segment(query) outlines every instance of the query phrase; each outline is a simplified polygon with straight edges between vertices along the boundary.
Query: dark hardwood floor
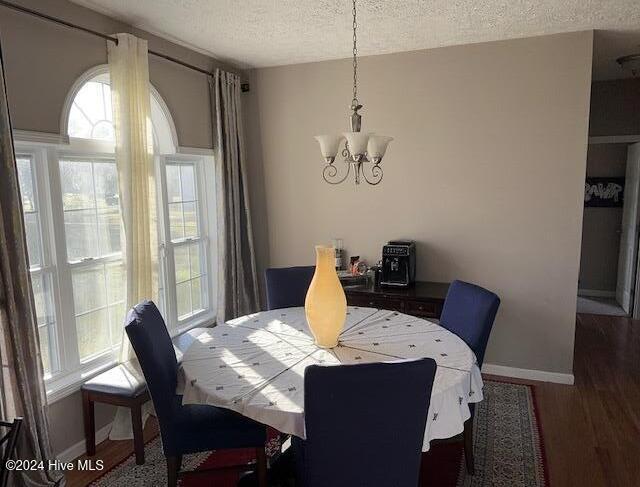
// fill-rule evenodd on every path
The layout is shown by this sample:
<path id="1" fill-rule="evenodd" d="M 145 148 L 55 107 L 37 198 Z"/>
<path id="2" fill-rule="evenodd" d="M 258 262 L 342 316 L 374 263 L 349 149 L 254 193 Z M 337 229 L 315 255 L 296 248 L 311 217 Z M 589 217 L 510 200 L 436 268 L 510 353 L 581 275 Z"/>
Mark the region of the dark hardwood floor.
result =
<path id="1" fill-rule="evenodd" d="M 581 314 L 577 318 L 574 366 L 575 386 L 565 386 L 545 383 L 536 387 L 552 486 L 640 486 L 640 322 L 628 318 Z"/>
<path id="2" fill-rule="evenodd" d="M 577 316 L 575 357 L 574 364 L 575 386 L 527 381 L 513 381 L 535 385 L 551 486 L 557 487 L 598 487 L 602 486 L 635 487 L 640 485 L 640 322 L 625 318 L 583 314 Z M 134 452 L 132 442 L 123 441 L 117 442 L 107 440 L 97 446 L 97 458 L 104 459 L 107 470 Z M 86 486 L 100 474 L 90 472 L 73 472 L 67 475 L 68 485 L 72 487 Z M 145 429 L 145 438 L 157 435 L 157 424 L 152 418 Z"/>

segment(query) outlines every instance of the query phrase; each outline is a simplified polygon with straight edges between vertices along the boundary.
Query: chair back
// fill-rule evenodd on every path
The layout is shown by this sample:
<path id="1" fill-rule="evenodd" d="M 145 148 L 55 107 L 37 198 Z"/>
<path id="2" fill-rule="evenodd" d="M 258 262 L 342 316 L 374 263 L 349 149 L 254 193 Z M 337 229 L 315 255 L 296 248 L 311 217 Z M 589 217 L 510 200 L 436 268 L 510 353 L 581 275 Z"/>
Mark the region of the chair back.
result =
<path id="1" fill-rule="evenodd" d="M 267 300 L 268 310 L 290 307 L 304 306 L 306 295 L 315 271 L 315 266 L 296 266 L 298 267 L 276 268 L 266 269 L 265 276 Z"/>
<path id="2" fill-rule="evenodd" d="M 178 365 L 173 345 L 164 320 L 155 304 L 151 301 L 143 301 L 132 308 L 127 315 L 125 329 L 139 362 L 147 384 L 160 425 L 161 431 L 165 429 L 164 425 L 170 425 L 171 417 L 176 393 Z"/>
<path id="3" fill-rule="evenodd" d="M 306 440 L 304 444 L 304 464 L 299 470 L 305 487 L 414 487 L 418 486 L 422 447 L 436 366 L 434 359 L 427 358 L 414 361 L 336 366 L 309 366 L 305 372 L 305 408 Z"/>
<path id="4" fill-rule="evenodd" d="M 500 303 L 499 297 L 494 293 L 474 284 L 456 280 L 451 285 L 447 294 L 440 319 L 440 325 L 462 338 L 475 353 L 479 367 L 483 362 L 484 356 L 490 334 Z"/>
<path id="5" fill-rule="evenodd" d="M 2 462 L 0 465 L 0 487 L 7 487 L 10 473 L 12 473 L 6 467 L 6 461 L 13 458 L 22 421 L 22 418 L 16 418 L 11 422 L 0 421 L 0 461 Z"/>

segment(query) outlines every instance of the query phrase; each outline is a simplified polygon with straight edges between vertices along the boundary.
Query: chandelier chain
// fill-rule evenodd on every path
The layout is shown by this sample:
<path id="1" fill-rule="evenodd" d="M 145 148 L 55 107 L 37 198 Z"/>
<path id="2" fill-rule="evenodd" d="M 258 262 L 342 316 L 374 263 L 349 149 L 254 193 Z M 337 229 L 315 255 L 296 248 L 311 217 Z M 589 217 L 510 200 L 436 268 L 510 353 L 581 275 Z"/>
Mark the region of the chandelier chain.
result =
<path id="1" fill-rule="evenodd" d="M 352 25 L 353 29 L 353 98 L 352 103 L 355 107 L 358 105 L 357 94 L 357 29 L 356 6 L 356 0 L 353 0 L 353 9 L 352 7 L 353 23 Z"/>

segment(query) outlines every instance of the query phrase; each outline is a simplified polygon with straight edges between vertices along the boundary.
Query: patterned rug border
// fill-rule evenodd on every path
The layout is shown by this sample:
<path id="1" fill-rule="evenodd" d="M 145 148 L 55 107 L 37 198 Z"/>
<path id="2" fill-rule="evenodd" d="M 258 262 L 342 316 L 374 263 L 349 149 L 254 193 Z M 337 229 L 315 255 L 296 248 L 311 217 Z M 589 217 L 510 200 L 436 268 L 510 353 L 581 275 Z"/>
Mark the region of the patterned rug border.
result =
<path id="1" fill-rule="evenodd" d="M 506 377 L 485 378 L 485 382 L 490 382 L 503 383 L 518 386 L 526 386 L 530 392 L 534 414 L 533 418 L 535 422 L 534 434 L 536 435 L 537 445 L 539 445 L 539 459 L 542 470 L 541 472 L 545 486 L 550 487 L 551 483 L 547 458 L 546 447 L 544 441 L 544 430 L 539 407 L 537 392 L 537 386 L 526 382 L 516 382 Z M 94 485 L 110 473 L 121 466 L 133 456 L 133 452 L 131 452 L 107 470 L 103 471 L 100 475 L 91 481 L 89 485 Z M 144 442 L 145 447 L 162 436 L 158 432 Z M 206 460 L 206 458 L 196 464 L 196 469 L 203 464 Z M 461 466 L 465 466 L 463 461 Z"/>
<path id="2" fill-rule="evenodd" d="M 547 487 L 552 486 L 549 474 L 549 468 L 547 460 L 547 456 L 546 447 L 544 441 L 544 429 L 538 402 L 537 389 L 538 386 L 523 378 L 521 382 L 517 382 L 512 378 L 492 375 L 491 378 L 483 378 L 484 382 L 488 381 L 502 383 L 519 386 L 527 386 L 531 392 L 534 413 L 534 417 L 536 425 L 535 431 L 537 438 L 537 443 L 540 447 L 540 457 L 544 482 Z"/>
<path id="3" fill-rule="evenodd" d="M 549 470 L 547 460 L 546 448 L 544 440 L 544 430 L 540 412 L 536 387 L 535 385 L 525 384 L 530 388 L 532 397 L 537 430 L 536 432 L 538 436 L 538 444 L 540 447 L 540 454 L 545 484 L 549 487 L 551 486 L 551 482 L 549 474 Z"/>
<path id="4" fill-rule="evenodd" d="M 91 486 L 103 479 L 107 475 L 125 463 L 129 459 L 134 456 L 134 452 L 132 451 L 123 458 L 123 459 L 114 464 L 111 468 L 103 470 L 100 474 L 87 485 Z M 144 442 L 145 449 L 149 444 L 155 440 L 160 437 L 160 433 L 158 432 Z M 125 441 L 134 441 L 132 440 L 122 440 Z"/>

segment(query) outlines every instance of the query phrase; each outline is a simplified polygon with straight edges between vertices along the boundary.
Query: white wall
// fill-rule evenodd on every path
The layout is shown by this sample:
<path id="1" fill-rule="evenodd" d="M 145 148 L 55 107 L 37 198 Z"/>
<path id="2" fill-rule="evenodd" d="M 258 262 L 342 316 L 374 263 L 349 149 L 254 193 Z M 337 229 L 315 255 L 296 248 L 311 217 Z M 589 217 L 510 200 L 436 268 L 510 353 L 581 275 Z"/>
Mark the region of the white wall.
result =
<path id="1" fill-rule="evenodd" d="M 448 281 L 456 278 L 473 281 L 500 294 L 502 304 L 487 352 L 487 363 L 562 373 L 572 372 L 575 317 L 591 74 L 592 31 L 568 34 L 361 58 L 359 75 L 364 129 L 395 136 L 384 162 L 385 178 L 380 186 L 328 185 L 321 178 L 323 161 L 312 135 L 347 130 L 351 87 L 351 60 L 341 60 L 256 70 L 254 86 L 259 117 L 250 140 L 262 140 L 269 250 L 263 253 L 273 266 L 313 263 L 313 245 L 341 236 L 349 252 L 376 262 L 383 242 L 397 237 L 414 238 L 418 243 L 418 279 Z"/>

